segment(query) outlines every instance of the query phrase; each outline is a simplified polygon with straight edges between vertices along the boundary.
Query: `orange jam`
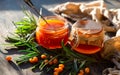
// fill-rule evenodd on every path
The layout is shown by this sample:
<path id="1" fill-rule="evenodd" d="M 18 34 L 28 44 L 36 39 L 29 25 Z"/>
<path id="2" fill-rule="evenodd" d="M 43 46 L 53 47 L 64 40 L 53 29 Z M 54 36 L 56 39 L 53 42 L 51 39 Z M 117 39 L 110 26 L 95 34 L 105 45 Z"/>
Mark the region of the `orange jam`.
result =
<path id="1" fill-rule="evenodd" d="M 83 35 L 84 34 L 79 34 L 82 38 L 86 39 L 84 40 L 81 39 L 78 46 L 72 48 L 74 49 L 74 50 L 80 53 L 87 54 L 92 54 L 96 53 L 100 51 L 103 45 L 103 36 L 102 36 L 98 36 L 102 34 L 103 35 L 103 31 L 100 32 L 96 34 L 88 35 L 86 35 L 88 34 L 84 35 L 84 37 L 82 37 Z M 71 46 L 74 46 L 75 42 L 75 40 L 71 41 Z M 89 38 L 94 39 L 96 40 L 92 40 L 92 41 L 88 39 L 91 39 Z M 99 39 L 96 39 L 97 38 Z"/>
<path id="2" fill-rule="evenodd" d="M 77 52 L 85 54 L 93 54 L 99 51 L 100 51 L 101 48 L 97 46 L 89 45 L 83 44 L 79 44 L 79 46 L 75 48 L 74 48 Z"/>
<path id="3" fill-rule="evenodd" d="M 66 43 L 67 45 L 69 31 L 68 28 L 68 26 L 66 22 L 63 18 L 54 16 L 48 16 L 50 17 L 45 17 L 45 18 L 47 22 L 47 24 L 45 21 L 41 20 L 39 20 L 39 22 L 38 26 L 36 30 L 36 40 L 38 43 L 40 45 L 48 49 L 52 49 L 61 48 L 61 41 L 63 40 L 65 45 Z"/>
<path id="4" fill-rule="evenodd" d="M 104 33 L 102 26 L 98 23 L 95 22 L 91 20 L 86 20 L 88 21 L 84 20 L 78 20 L 72 27 L 72 29 L 69 40 L 70 40 L 70 44 L 72 47 L 72 49 L 80 53 L 87 54 L 92 54 L 96 53 L 101 50 L 102 46 L 103 48 Z"/>

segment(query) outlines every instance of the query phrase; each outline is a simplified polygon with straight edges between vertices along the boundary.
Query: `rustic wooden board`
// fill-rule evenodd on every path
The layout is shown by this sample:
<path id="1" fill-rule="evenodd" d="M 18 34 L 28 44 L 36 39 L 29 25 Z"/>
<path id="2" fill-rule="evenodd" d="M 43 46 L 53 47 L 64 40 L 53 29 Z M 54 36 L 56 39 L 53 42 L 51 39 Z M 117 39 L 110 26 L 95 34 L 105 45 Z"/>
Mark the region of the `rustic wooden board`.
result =
<path id="1" fill-rule="evenodd" d="M 15 67 L 14 68 L 15 64 L 14 63 L 10 65 L 11 64 L 6 61 L 5 62 L 4 55 L 10 55 L 14 57 L 19 56 L 20 54 L 20 53 L 13 49 L 11 50 L 6 51 L 8 50 L 5 49 L 9 49 L 9 45 L 4 45 L 8 43 L 5 41 L 5 37 L 6 37 L 11 33 L 9 32 L 13 32 L 15 28 L 13 24 L 12 25 L 12 21 L 19 21 L 24 15 L 22 11 L 21 6 L 26 5 L 24 6 L 28 6 L 22 1 L 24 0 L 0 0 L 0 15 L 1 13 L 0 20 L 0 50 L 1 48 L 0 59 L 1 57 L 0 62 L 1 66 L 0 67 L 0 74 L 5 75 L 22 75 L 21 71 L 19 71 L 17 66 Z M 58 4 L 63 3 L 68 1 L 79 2 L 86 2 L 88 1 L 89 2 L 94 0 L 31 0 L 39 11 L 39 8 L 43 8 L 43 15 L 45 16 L 53 14 L 47 10 L 50 8 L 52 8 Z M 120 1 L 118 0 L 105 0 L 105 1 L 107 4 L 108 8 L 120 8 Z M 40 75 L 40 72 L 38 71 L 35 73 L 33 73 L 29 68 L 28 69 L 29 65 L 23 65 L 25 66 L 21 66 L 21 68 L 23 71 L 25 75 Z M 95 74 L 93 75 L 97 75 L 99 74 Z M 30 7 L 29 10 L 31 10 Z M 34 12 L 33 12 L 34 14 L 36 13 Z M 99 71 L 98 69 L 97 71 Z M 101 75 L 100 73 L 99 75 Z"/>
<path id="2" fill-rule="evenodd" d="M 8 62 L 4 59 L 5 57 L 1 52 L 0 54 L 0 74 L 3 75 L 23 75 L 23 73 L 19 67 L 15 64 L 12 62 Z M 12 66 L 11 67 L 11 65 L 12 65 Z"/>

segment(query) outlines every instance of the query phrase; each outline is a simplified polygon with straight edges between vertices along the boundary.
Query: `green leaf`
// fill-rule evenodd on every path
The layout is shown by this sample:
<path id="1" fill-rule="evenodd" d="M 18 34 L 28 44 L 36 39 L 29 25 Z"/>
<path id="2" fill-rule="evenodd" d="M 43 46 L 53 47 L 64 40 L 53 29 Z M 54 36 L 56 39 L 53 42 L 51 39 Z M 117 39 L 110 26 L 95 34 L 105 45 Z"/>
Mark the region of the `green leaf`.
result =
<path id="1" fill-rule="evenodd" d="M 38 56 L 39 54 L 35 52 L 31 52 L 33 53 L 29 53 L 25 55 L 19 57 L 15 59 L 19 65 L 20 64 L 26 62 L 30 59 L 28 58 L 31 58 L 35 56 Z"/>
<path id="2" fill-rule="evenodd" d="M 81 61 L 80 65 L 79 66 L 79 70 L 85 65 L 86 61 Z"/>
<path id="3" fill-rule="evenodd" d="M 5 39 L 12 43 L 17 42 L 21 39 L 14 37 L 8 37 Z"/>
<path id="4" fill-rule="evenodd" d="M 19 52 L 23 52 L 26 53 L 24 52 L 29 53 L 35 52 L 33 51 L 29 48 L 24 50 L 19 50 Z"/>
<path id="5" fill-rule="evenodd" d="M 74 59 L 74 69 L 77 74 L 78 68 L 78 66 L 77 59 Z"/>

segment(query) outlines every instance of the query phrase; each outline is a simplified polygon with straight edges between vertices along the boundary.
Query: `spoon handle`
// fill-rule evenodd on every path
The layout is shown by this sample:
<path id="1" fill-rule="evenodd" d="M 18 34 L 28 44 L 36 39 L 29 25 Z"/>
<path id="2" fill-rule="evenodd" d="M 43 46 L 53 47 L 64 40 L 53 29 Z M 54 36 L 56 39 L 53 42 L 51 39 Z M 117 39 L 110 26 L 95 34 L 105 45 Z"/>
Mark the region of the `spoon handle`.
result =
<path id="1" fill-rule="evenodd" d="M 35 7 L 31 0 L 24 0 L 24 2 L 36 12 L 46 23 L 47 24 L 49 25 L 47 21 L 45 19 L 39 12 Z"/>

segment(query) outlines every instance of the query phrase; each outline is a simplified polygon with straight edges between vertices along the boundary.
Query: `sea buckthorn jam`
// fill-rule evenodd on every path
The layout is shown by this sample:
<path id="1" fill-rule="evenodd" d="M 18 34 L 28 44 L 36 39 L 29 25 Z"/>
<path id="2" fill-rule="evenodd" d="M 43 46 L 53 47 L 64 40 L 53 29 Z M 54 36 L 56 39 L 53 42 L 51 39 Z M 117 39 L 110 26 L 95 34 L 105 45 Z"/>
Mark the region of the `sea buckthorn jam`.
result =
<path id="1" fill-rule="evenodd" d="M 72 47 L 72 49 L 80 53 L 87 54 L 93 54 L 101 50 L 102 46 L 103 48 L 104 33 L 102 26 L 98 23 L 94 22 L 96 21 L 88 20 L 79 20 L 74 24 L 73 24 L 69 39 L 70 40 L 70 44 Z"/>
<path id="2" fill-rule="evenodd" d="M 47 23 L 43 20 L 41 19 L 39 20 L 37 29 L 36 30 L 36 39 L 39 45 L 40 45 L 48 49 L 52 49 L 61 48 L 61 41 L 64 41 L 64 44 L 67 44 L 69 31 L 67 21 L 64 19 L 60 17 L 54 16 L 47 16 L 49 17 L 45 17 L 45 18 L 47 22 Z"/>

